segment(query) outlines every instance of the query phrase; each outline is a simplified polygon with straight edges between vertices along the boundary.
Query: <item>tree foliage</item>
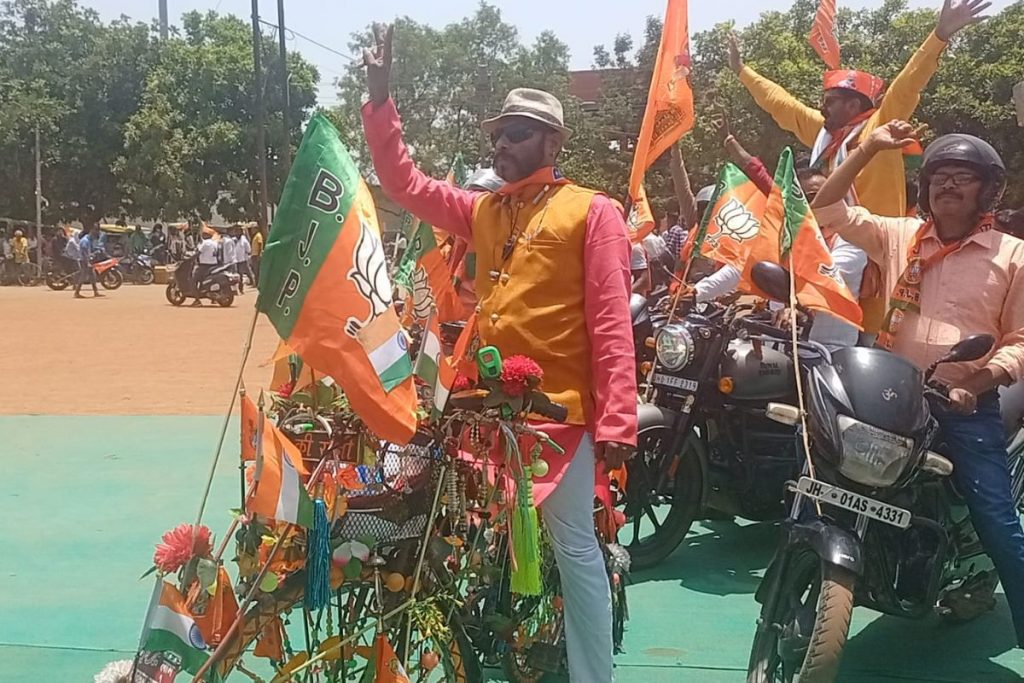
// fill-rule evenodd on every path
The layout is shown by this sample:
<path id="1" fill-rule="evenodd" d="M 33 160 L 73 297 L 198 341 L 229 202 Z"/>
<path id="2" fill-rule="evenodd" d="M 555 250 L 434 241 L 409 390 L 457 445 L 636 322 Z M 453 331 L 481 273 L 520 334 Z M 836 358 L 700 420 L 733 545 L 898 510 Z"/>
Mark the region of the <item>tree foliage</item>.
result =
<path id="1" fill-rule="evenodd" d="M 194 12 L 184 15 L 182 36 L 161 46 L 160 56 L 145 80 L 141 106 L 126 125 L 124 149 L 115 166 L 132 214 L 153 218 L 181 216 L 196 213 L 208 219 L 211 206 L 230 221 L 257 216 L 258 171 L 253 86 L 251 26 L 236 17 Z M 277 67 L 276 42 L 267 35 L 262 42 L 267 120 L 269 196 L 279 195 L 284 172 L 280 154 L 284 141 L 282 110 L 285 103 Z M 289 55 L 291 144 L 296 145 L 301 135 L 301 125 L 315 103 L 316 70 L 296 54 Z"/>
<path id="2" fill-rule="evenodd" d="M 476 131 L 480 118 L 497 111 L 508 88 L 524 85 L 549 89 L 565 103 L 567 124 L 575 130 L 562 159 L 563 168 L 572 179 L 623 199 L 661 32 L 661 20 L 649 16 L 640 42 L 623 33 L 594 48 L 593 67 L 604 71 L 605 98 L 596 111 L 583 111 L 581 103 L 569 96 L 566 47 L 547 33 L 534 46 L 523 46 L 495 7 L 483 2 L 473 16 L 439 30 L 404 19 L 397 23 L 394 97 L 404 120 L 406 138 L 419 164 L 430 173 L 441 174 L 454 154 L 461 150 L 469 163 L 489 163 L 489 153 Z M 1024 3 L 1020 2 L 958 36 L 943 55 L 939 71 L 923 95 L 916 119 L 929 125 L 928 138 L 953 131 L 969 132 L 988 139 L 1001 152 L 1011 172 L 1007 203 L 1024 204 L 1024 137 L 1016 124 L 1011 97 L 1012 86 L 1024 76 Z M 727 66 L 726 35 L 733 25 L 725 24 L 692 35 L 693 79 L 697 112 L 697 127 L 681 142 L 694 190 L 713 182 L 724 159 L 720 144 L 707 124 L 714 112 L 726 111 L 737 137 L 772 168 L 783 146 L 801 147 L 760 109 Z M 812 106 L 821 99 L 824 67 L 807 41 L 817 0 L 796 0 L 790 10 L 767 12 L 741 32 L 746 62 Z M 845 65 L 873 72 L 891 81 L 935 26 L 937 10 L 908 10 L 906 0 L 886 0 L 880 8 L 861 10 L 841 9 L 836 22 Z M 363 149 L 358 107 L 366 98 L 361 65 L 353 64 L 348 75 L 338 82 L 342 104 L 331 112 L 354 149 Z M 666 158 L 662 158 L 647 173 L 646 184 L 655 211 L 664 211 L 672 202 L 673 195 Z M 369 28 L 355 36 L 351 48 L 358 51 L 369 43 Z M 540 62 L 548 69 L 528 68 Z"/>
<path id="3" fill-rule="evenodd" d="M 75 0 L 10 0 L 0 3 L 0 159 L 0 214 L 23 218 L 34 216 L 34 132 L 38 126 L 42 143 L 44 220 L 90 220 L 127 214 L 144 218 L 174 218 L 195 213 L 208 216 L 213 203 L 230 220 L 255 217 L 253 190 L 256 162 L 255 130 L 252 101 L 252 47 L 249 24 L 235 17 L 194 13 L 184 15 L 181 28 L 166 42 L 159 41 L 154 27 L 121 19 L 106 23 Z M 284 142 L 282 111 L 284 105 L 275 40 L 268 35 L 264 43 L 268 155 L 272 197 L 281 185 L 282 168 L 276 157 Z M 289 54 L 291 144 L 296 145 L 301 135 L 301 126 L 315 102 L 316 69 L 296 54 Z"/>

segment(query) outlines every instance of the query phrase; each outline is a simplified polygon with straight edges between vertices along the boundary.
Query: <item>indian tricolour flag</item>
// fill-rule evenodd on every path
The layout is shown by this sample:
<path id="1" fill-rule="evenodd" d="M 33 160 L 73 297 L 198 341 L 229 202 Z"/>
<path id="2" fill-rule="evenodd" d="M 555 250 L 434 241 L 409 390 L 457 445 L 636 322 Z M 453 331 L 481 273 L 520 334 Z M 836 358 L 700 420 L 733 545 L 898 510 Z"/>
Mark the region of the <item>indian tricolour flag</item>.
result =
<path id="1" fill-rule="evenodd" d="M 440 330 L 437 315 L 432 315 L 426 327 L 420 353 L 416 363 L 415 374 L 433 389 L 433 398 L 432 417 L 439 417 L 443 412 L 456 377 L 456 370 L 444 356 L 441 345 Z"/>
<path id="2" fill-rule="evenodd" d="M 282 339 L 313 369 L 334 379 L 344 392 L 352 409 L 378 437 L 402 444 L 407 443 L 416 429 L 416 397 L 407 342 L 393 305 L 392 288 L 375 209 L 370 193 L 331 122 L 317 114 L 309 123 L 287 181 L 261 263 L 258 309 L 267 315 Z"/>
<path id="3" fill-rule="evenodd" d="M 149 652 L 174 653 L 181 661 L 181 668 L 195 675 L 208 659 L 207 646 L 194 619 L 187 608 L 184 596 L 171 584 L 159 579 L 148 611 L 142 636 L 140 649 Z"/>
<path id="4" fill-rule="evenodd" d="M 257 465 L 257 470 L 260 474 L 253 493 L 246 501 L 246 511 L 282 522 L 287 522 L 309 528 L 313 526 L 313 505 L 292 458 L 297 457 L 296 448 L 286 448 L 286 438 L 277 430 L 264 431 L 264 447 Z M 268 432 L 275 443 L 273 448 L 267 448 L 267 436 Z"/>

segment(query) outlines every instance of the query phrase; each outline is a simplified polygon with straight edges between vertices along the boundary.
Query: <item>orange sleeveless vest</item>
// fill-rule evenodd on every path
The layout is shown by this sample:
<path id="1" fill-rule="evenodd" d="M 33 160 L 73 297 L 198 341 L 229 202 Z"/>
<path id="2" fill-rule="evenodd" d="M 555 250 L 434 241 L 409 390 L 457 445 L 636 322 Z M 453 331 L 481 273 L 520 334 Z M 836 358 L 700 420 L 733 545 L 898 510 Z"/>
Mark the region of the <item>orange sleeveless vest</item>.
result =
<path id="1" fill-rule="evenodd" d="M 477 322 L 482 345 L 495 345 L 505 358 L 518 353 L 533 357 L 545 372 L 542 389 L 554 401 L 568 407 L 570 424 L 588 425 L 594 411 L 591 372 L 591 347 L 584 315 L 584 245 L 590 204 L 596 192 L 570 184 L 551 187 L 545 193 L 543 185 L 530 185 L 511 195 L 487 194 L 474 207 L 473 234 L 476 257 Z M 520 234 L 510 255 L 503 259 L 505 243 L 515 229 Z"/>

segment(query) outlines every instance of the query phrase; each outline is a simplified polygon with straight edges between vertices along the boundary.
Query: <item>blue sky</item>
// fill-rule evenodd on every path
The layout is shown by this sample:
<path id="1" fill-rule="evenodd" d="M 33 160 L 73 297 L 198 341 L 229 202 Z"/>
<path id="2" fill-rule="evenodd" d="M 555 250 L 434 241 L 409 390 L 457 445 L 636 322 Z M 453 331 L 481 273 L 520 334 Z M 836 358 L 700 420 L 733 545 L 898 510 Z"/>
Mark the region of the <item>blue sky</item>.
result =
<path id="1" fill-rule="evenodd" d="M 543 30 L 551 29 L 570 46 L 573 68 L 589 68 L 593 45 L 610 42 L 617 33 L 628 32 L 639 39 L 647 14 L 662 15 L 666 0 L 517 0 L 513 2 L 490 0 L 500 7 L 506 20 L 517 26 L 523 39 L 530 40 Z M 458 20 L 474 11 L 479 0 L 356 0 L 286 0 L 286 24 L 295 31 L 346 54 L 350 34 L 373 21 L 386 21 L 405 14 L 420 22 L 440 26 Z M 734 20 L 740 25 L 750 23 L 761 11 L 788 8 L 792 0 L 690 0 L 691 31 L 703 30 L 719 22 Z M 332 81 L 344 68 L 346 60 L 295 36 L 289 49 L 297 49 L 319 68 L 321 73 L 320 101 L 328 105 L 336 101 Z M 93 6 L 107 20 L 123 14 L 137 20 L 148 21 L 158 14 L 158 0 L 80 0 L 83 5 Z M 252 0 L 168 0 L 172 24 L 183 13 L 194 9 L 219 11 L 249 17 Z M 277 0 L 260 0 L 260 12 L 264 20 L 277 23 Z M 840 5 L 855 7 L 878 7 L 883 0 L 840 0 Z M 912 7 L 940 7 L 943 0 L 909 0 Z M 1009 6 L 1013 0 L 994 0 L 992 12 Z"/>

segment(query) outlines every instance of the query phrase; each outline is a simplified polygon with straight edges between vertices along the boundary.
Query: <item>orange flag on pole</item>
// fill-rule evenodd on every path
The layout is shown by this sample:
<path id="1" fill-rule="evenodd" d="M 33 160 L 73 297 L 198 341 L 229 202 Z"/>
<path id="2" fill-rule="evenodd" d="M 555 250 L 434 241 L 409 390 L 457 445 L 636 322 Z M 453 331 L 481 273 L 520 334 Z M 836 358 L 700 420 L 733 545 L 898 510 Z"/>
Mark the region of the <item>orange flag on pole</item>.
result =
<path id="1" fill-rule="evenodd" d="M 695 118 L 692 91 L 689 81 L 692 66 L 688 30 L 688 0 L 668 0 L 659 49 L 656 59 L 643 120 L 637 142 L 629 184 L 629 195 L 631 204 L 639 207 L 639 214 L 629 222 L 640 226 L 631 237 L 635 243 L 654 228 L 648 209 L 645 217 L 646 197 L 641 190 L 644 174 L 657 158 L 666 151 L 693 127 Z"/>
<path id="2" fill-rule="evenodd" d="M 830 69 L 840 69 L 840 47 L 835 32 L 836 0 L 820 0 L 809 37 L 809 41 L 812 47 Z"/>

